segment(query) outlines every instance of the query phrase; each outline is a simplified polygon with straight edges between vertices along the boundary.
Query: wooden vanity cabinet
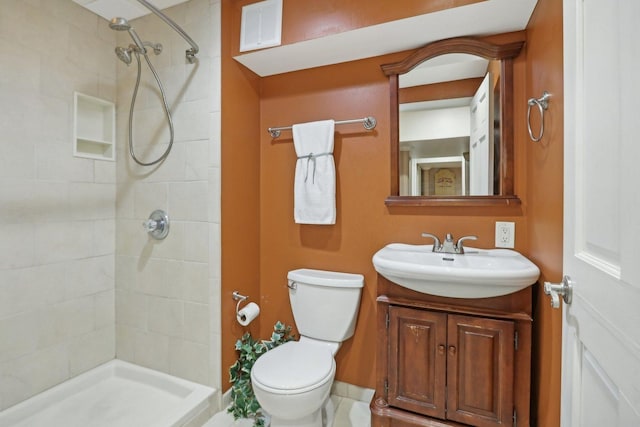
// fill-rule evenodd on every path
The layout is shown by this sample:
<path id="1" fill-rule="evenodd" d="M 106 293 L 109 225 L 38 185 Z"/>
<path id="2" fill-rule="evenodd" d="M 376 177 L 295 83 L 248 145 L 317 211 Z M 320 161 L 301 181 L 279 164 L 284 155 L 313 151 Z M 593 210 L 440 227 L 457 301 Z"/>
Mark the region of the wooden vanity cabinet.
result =
<path id="1" fill-rule="evenodd" d="M 379 295 L 378 302 L 379 339 L 378 344 L 378 373 L 376 394 L 372 403 L 372 427 L 448 426 L 509 427 L 529 427 L 531 334 L 531 317 L 526 301 L 530 303 L 531 291 L 527 290 L 513 301 L 511 296 L 474 300 L 466 300 L 426 296 L 420 293 L 412 299 L 406 298 L 403 287 L 399 295 Z"/>
<path id="2" fill-rule="evenodd" d="M 515 350 L 514 322 L 510 321 L 457 315 L 448 315 L 448 322 L 447 411 L 447 419 L 487 427 L 512 425 L 514 409 L 513 400 L 513 362 Z"/>
<path id="3" fill-rule="evenodd" d="M 387 383 L 389 404 L 395 407 L 439 418 L 445 418 L 446 382 L 446 370 L 447 314 L 395 306 L 389 306 L 388 311 L 389 359 Z"/>

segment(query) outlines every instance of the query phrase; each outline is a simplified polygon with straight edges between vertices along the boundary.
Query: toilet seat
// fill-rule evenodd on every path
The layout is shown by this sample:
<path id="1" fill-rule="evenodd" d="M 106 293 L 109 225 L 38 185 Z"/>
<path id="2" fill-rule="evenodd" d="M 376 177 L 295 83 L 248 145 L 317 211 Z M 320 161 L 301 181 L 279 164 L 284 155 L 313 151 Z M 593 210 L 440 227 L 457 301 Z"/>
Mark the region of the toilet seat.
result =
<path id="1" fill-rule="evenodd" d="M 285 394 L 302 393 L 317 388 L 328 381 L 332 381 L 335 374 L 335 362 L 330 350 L 300 342 L 291 341 L 275 348 L 262 355 L 255 363 L 251 372 L 251 379 L 259 387 L 274 394 Z"/>

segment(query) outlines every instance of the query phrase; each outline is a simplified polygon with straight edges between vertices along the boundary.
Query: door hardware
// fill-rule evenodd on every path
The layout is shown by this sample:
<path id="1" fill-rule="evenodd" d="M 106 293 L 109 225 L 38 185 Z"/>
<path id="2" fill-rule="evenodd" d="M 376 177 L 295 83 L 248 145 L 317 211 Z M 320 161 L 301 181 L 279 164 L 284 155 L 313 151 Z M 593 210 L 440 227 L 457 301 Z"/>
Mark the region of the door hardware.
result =
<path id="1" fill-rule="evenodd" d="M 544 282 L 544 292 L 551 297 L 551 306 L 554 308 L 559 308 L 560 304 L 560 297 L 561 295 L 566 305 L 567 304 L 571 304 L 572 300 L 572 295 L 574 283 L 572 279 L 569 276 L 565 275 L 561 283 L 556 283 Z"/>

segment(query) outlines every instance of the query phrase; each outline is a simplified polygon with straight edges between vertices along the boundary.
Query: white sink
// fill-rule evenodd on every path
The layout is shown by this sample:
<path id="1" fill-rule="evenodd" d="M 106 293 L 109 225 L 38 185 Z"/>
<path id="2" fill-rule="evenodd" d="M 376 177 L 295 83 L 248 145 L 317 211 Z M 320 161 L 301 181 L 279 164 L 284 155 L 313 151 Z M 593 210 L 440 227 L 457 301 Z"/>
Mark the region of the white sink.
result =
<path id="1" fill-rule="evenodd" d="M 377 272 L 389 280 L 399 285 L 422 293 L 446 297 L 465 298 L 480 298 L 500 296 L 516 292 L 535 283 L 540 273 L 538 267 L 518 252 L 506 249 L 480 249 L 465 247 L 465 254 L 448 254 L 432 252 L 432 245 L 415 245 L 392 243 L 379 250 L 373 257 L 373 263 Z"/>

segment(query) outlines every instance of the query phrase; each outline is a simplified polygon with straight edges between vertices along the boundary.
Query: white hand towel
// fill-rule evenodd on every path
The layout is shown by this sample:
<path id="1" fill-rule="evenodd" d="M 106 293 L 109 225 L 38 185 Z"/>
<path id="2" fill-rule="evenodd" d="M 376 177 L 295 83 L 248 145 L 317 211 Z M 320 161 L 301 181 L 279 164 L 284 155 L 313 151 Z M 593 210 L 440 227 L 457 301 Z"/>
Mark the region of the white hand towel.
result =
<path id="1" fill-rule="evenodd" d="M 296 223 L 305 224 L 335 224 L 336 216 L 335 188 L 336 184 L 335 166 L 333 156 L 335 124 L 333 120 L 322 121 L 293 125 L 292 129 L 295 149 L 298 159 L 296 164 L 294 186 L 294 218 Z"/>

